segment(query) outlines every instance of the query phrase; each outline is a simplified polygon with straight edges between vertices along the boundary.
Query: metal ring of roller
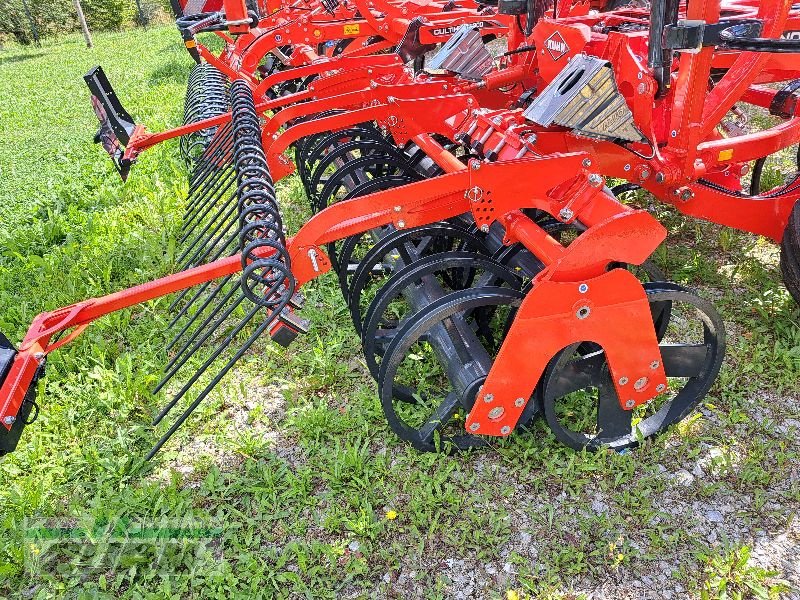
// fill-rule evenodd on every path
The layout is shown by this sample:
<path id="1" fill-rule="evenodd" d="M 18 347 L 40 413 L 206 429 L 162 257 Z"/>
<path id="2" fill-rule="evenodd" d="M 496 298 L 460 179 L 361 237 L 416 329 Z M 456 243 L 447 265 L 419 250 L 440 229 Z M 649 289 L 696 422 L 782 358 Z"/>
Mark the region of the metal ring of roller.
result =
<path id="1" fill-rule="evenodd" d="M 404 290 L 420 282 L 422 278 L 449 269 L 482 270 L 492 275 L 491 279 L 475 287 L 496 286 L 500 282 L 507 283 L 511 289 L 520 289 L 521 279 L 509 269 L 484 255 L 473 252 L 455 251 L 429 255 L 404 267 L 393 274 L 376 295 L 366 312 L 362 326 L 362 345 L 366 363 L 373 377 L 377 378 L 380 367 L 375 357 L 383 354 L 376 342 L 378 328 L 388 307 L 396 298 L 401 297 Z M 445 289 L 446 292 L 470 288 L 473 282 L 467 279 L 464 286 L 457 288 Z"/>
<path id="2" fill-rule="evenodd" d="M 372 247 L 360 262 L 348 286 L 348 294 L 346 299 L 350 308 L 351 316 L 356 330 L 360 334 L 362 321 L 360 304 L 363 291 L 375 267 L 383 261 L 384 257 L 394 250 L 398 251 L 404 264 L 409 264 L 420 257 L 401 256 L 406 253 L 405 244 L 424 237 L 429 237 L 433 240 L 460 240 L 469 244 L 472 250 L 487 252 L 485 247 L 480 239 L 461 228 L 448 223 L 436 223 L 429 225 L 411 229 L 396 230 L 388 234 Z"/>
<path id="3" fill-rule="evenodd" d="M 637 446 L 641 440 L 658 434 L 686 417 L 705 396 L 713 384 L 721 366 L 725 351 L 725 331 L 722 319 L 710 303 L 698 297 L 679 285 L 666 282 L 644 283 L 650 304 L 684 304 L 695 308 L 703 326 L 704 341 L 701 345 L 661 344 L 662 358 L 667 377 L 676 377 L 688 379 L 674 397 L 663 404 L 656 413 L 637 423 L 632 423 L 632 412 L 621 408 L 602 350 L 589 355 L 575 357 L 574 352 L 580 344 L 575 344 L 563 350 L 554 357 L 540 382 L 539 397 L 549 427 L 559 441 L 575 449 L 597 450 L 605 446 L 616 450 Z M 556 409 L 557 399 L 584 389 L 598 390 L 598 427 L 601 433 L 593 436 L 568 428 L 560 421 Z M 609 434 L 603 437 L 603 430 Z"/>

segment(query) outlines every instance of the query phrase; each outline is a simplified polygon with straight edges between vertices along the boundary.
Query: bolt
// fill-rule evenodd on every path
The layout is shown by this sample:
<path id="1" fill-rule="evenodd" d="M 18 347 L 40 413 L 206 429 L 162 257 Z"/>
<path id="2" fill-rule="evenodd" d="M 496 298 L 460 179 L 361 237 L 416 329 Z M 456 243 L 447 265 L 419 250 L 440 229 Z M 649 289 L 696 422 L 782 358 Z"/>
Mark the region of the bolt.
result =
<path id="1" fill-rule="evenodd" d="M 41 352 L 38 352 L 34 354 L 34 357 L 36 361 L 41 363 L 44 359 L 45 357 L 45 353 Z"/>
<path id="2" fill-rule="evenodd" d="M 640 377 L 634 384 L 634 388 L 638 391 L 640 391 L 645 388 L 648 383 L 649 383 L 649 379 L 646 377 Z"/>
<path id="3" fill-rule="evenodd" d="M 522 407 L 525 403 L 525 402 L 524 398 L 520 397 L 516 399 L 514 403 L 516 407 Z"/>
<path id="4" fill-rule="evenodd" d="M 644 79 L 643 78 L 643 74 L 641 71 L 637 73 L 637 78 L 640 80 Z"/>
<path id="5" fill-rule="evenodd" d="M 508 435 L 509 434 L 511 430 L 509 426 L 503 426 L 501 429 L 501 434 L 506 435 Z"/>
<path id="6" fill-rule="evenodd" d="M 590 315 L 591 311 L 591 309 L 587 306 L 581 306 L 576 312 L 576 317 L 581 320 L 585 319 Z"/>
<path id="7" fill-rule="evenodd" d="M 618 383 L 623 386 L 627 384 L 629 381 L 630 380 L 626 377 L 624 376 L 620 378 Z"/>
<path id="8" fill-rule="evenodd" d="M 481 232 L 486 233 L 490 232 L 489 231 L 489 226 L 485 224 L 480 227 Z"/>
<path id="9" fill-rule="evenodd" d="M 492 402 L 494 398 L 493 395 L 494 394 L 485 394 L 484 397 L 484 402 L 488 403 Z"/>
<path id="10" fill-rule="evenodd" d="M 473 161 L 472 164 L 471 168 L 474 170 L 479 170 L 480 168 L 480 162 L 476 161 Z"/>
<path id="11" fill-rule="evenodd" d="M 3 421 L 5 425 L 13 425 L 16 420 L 17 419 L 13 416 L 9 416 L 11 415 L 5 417 Z"/>
<path id="12" fill-rule="evenodd" d="M 658 174 L 657 172 L 655 179 L 658 184 L 662 183 L 665 181 L 665 177 L 664 173 L 660 172 Z"/>
<path id="13" fill-rule="evenodd" d="M 397 227 L 402 229 L 403 228 L 405 227 L 405 223 L 404 220 L 399 220 L 397 223 Z"/>
<path id="14" fill-rule="evenodd" d="M 632 399 L 630 399 L 626 401 L 625 406 L 627 409 L 631 409 L 634 408 L 635 405 L 635 401 Z"/>
<path id="15" fill-rule="evenodd" d="M 604 181 L 603 177 L 598 174 L 591 174 L 588 178 L 588 183 L 594 187 L 600 187 L 603 185 Z"/>
<path id="16" fill-rule="evenodd" d="M 680 196 L 681 200 L 686 201 L 690 200 L 694 195 L 692 191 L 692 190 L 687 187 L 682 190 Z"/>
<path id="17" fill-rule="evenodd" d="M 312 263 L 313 268 L 315 272 L 319 272 L 320 270 L 317 258 L 317 253 L 315 249 L 311 248 L 307 253 Z"/>
<path id="18" fill-rule="evenodd" d="M 644 180 L 648 178 L 650 176 L 650 172 L 649 169 L 645 168 L 643 169 L 642 169 L 639 176 L 640 180 Z"/>
<path id="19" fill-rule="evenodd" d="M 588 292 L 589 288 L 588 284 L 584 283 L 583 283 L 579 285 L 578 289 L 579 293 L 584 294 Z"/>
<path id="20" fill-rule="evenodd" d="M 370 83 L 370 87 L 373 89 L 376 89 L 377 87 L 377 83 L 375 81 L 371 81 Z"/>
<path id="21" fill-rule="evenodd" d="M 488 416 L 491 419 L 499 419 L 504 413 L 504 408 L 500 406 L 496 406 L 498 407 L 495 407 L 489 411 Z"/>
<path id="22" fill-rule="evenodd" d="M 394 207 L 394 211 L 397 212 L 401 212 L 402 209 L 400 205 L 398 205 Z"/>
<path id="23" fill-rule="evenodd" d="M 571 219 L 574 215 L 573 211 L 566 207 L 560 210 L 559 215 L 562 220 L 567 221 Z"/>
<path id="24" fill-rule="evenodd" d="M 492 122 L 496 125 L 500 125 L 502 124 L 502 120 L 499 116 L 495 116 L 492 120 Z"/>
<path id="25" fill-rule="evenodd" d="M 480 427 L 480 424 L 476 422 L 474 423 L 472 423 L 469 427 L 470 431 L 476 432 Z"/>
<path id="26" fill-rule="evenodd" d="M 677 132 L 676 130 L 672 130 L 670 134 L 672 138 L 676 138 L 677 136 Z"/>
<path id="27" fill-rule="evenodd" d="M 281 42 L 282 40 L 282 36 L 280 34 L 276 34 L 275 37 L 275 41 L 277 42 Z"/>
<path id="28" fill-rule="evenodd" d="M 625 164 L 624 167 L 624 169 L 626 172 L 631 170 L 631 165 L 629 164 Z"/>
<path id="29" fill-rule="evenodd" d="M 660 393 L 666 390 L 666 385 L 664 384 L 660 384 L 656 386 L 656 390 L 659 394 Z"/>
<path id="30" fill-rule="evenodd" d="M 582 163 L 582 164 L 584 168 L 588 168 L 591 167 L 592 163 L 592 162 L 589 158 L 585 158 Z"/>
<path id="31" fill-rule="evenodd" d="M 656 370 L 660 366 L 660 362 L 658 360 L 654 360 L 650 365 L 650 367 L 652 370 Z"/>

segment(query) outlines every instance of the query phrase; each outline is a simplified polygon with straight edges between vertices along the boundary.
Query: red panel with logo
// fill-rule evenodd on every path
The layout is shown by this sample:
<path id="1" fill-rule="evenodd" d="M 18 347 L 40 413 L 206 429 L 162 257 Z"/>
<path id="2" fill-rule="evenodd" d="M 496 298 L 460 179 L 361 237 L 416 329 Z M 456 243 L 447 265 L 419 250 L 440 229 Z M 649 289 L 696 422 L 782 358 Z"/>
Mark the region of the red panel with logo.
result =
<path id="1" fill-rule="evenodd" d="M 571 57 L 582 52 L 591 37 L 591 29 L 586 25 L 582 24 L 568 25 L 560 24 L 549 19 L 542 19 L 534 28 L 533 37 L 537 51 L 538 64 L 541 77 L 548 83 L 557 76 L 569 61 Z"/>

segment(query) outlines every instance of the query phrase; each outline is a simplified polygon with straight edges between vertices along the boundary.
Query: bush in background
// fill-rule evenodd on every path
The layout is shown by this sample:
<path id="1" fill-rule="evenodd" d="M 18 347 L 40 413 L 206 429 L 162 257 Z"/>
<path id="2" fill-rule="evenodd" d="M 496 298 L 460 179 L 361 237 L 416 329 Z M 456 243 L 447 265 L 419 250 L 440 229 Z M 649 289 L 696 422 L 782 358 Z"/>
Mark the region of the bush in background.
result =
<path id="1" fill-rule="evenodd" d="M 45 37 L 78 31 L 79 27 L 74 7 L 73 0 L 27 0 L 27 5 L 37 29 L 40 37 Z M 91 31 L 118 30 L 135 24 L 139 17 L 135 0 L 81 0 L 81 4 Z M 0 40 L 11 36 L 19 44 L 29 44 L 34 41 L 29 20 L 25 12 L 22 0 L 0 0 Z M 171 12 L 169 0 L 140 0 L 143 15 L 146 23 L 161 22 L 166 21 Z"/>

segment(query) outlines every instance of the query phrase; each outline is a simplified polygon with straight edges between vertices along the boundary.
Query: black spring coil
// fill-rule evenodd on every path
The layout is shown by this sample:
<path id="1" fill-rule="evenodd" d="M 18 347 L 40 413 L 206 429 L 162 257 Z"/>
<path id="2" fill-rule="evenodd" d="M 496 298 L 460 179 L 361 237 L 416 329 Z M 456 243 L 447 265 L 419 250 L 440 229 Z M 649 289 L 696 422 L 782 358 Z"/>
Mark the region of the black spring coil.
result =
<path id="1" fill-rule="evenodd" d="M 234 139 L 234 161 L 236 170 L 239 223 L 239 243 L 243 270 L 241 281 L 243 293 L 255 304 L 280 310 L 294 293 L 295 281 L 291 272 L 290 259 L 286 249 L 282 223 L 274 188 L 261 141 L 261 128 L 252 93 L 246 82 L 238 80 L 231 85 L 230 93 Z M 275 251 L 268 257 L 263 257 L 266 249 Z"/>
<path id="2" fill-rule="evenodd" d="M 227 78 L 218 70 L 206 62 L 193 66 L 189 76 L 185 101 L 184 124 L 190 124 L 222 114 L 228 111 L 229 107 L 227 99 L 228 93 L 228 85 Z M 199 159 L 213 138 L 218 128 L 212 127 L 180 137 L 180 149 L 183 157 L 188 163 Z"/>

